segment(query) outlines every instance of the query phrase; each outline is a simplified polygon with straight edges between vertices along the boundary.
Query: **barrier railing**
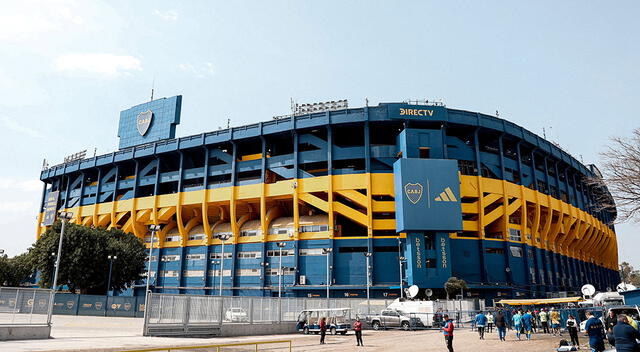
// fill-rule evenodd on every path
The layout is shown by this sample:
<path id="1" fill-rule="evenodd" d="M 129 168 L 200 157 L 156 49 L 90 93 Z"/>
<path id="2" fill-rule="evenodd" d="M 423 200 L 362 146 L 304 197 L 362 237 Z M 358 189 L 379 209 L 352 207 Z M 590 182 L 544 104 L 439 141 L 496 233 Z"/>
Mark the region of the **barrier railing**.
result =
<path id="1" fill-rule="evenodd" d="M 214 345 L 206 345 L 190 346 L 174 347 L 156 348 L 144 349 L 122 350 L 120 352 L 170 352 L 194 350 L 201 350 L 221 352 L 223 348 L 229 347 L 248 346 L 255 346 L 255 351 L 260 351 L 259 347 L 262 345 L 284 344 L 283 350 L 292 351 L 292 340 L 274 340 L 270 341 L 261 341 L 241 343 L 220 344 Z M 274 350 L 274 347 L 270 347 L 269 350 Z"/>
<path id="2" fill-rule="evenodd" d="M 51 299 L 51 290 L 46 289 L 28 288 L 0 287 L 0 325 L 47 325 L 47 315 Z"/>

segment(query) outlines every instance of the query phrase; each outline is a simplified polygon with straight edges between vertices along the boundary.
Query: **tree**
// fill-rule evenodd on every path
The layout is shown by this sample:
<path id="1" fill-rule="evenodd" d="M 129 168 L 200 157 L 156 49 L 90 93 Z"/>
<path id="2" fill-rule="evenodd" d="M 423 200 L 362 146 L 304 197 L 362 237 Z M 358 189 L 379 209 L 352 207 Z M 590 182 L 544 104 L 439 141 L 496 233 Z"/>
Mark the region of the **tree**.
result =
<path id="1" fill-rule="evenodd" d="M 17 287 L 29 282 L 35 271 L 32 264 L 31 259 L 27 252 L 11 258 L 10 258 L 5 255 L 0 257 L 0 286 Z"/>
<path id="2" fill-rule="evenodd" d="M 622 262 L 620 265 L 621 267 L 622 275 L 626 283 L 629 283 L 637 287 L 640 287 L 640 270 L 635 270 L 630 264 L 626 262 Z"/>
<path id="3" fill-rule="evenodd" d="M 640 128 L 634 130 L 630 138 L 625 138 L 617 137 L 611 139 L 612 143 L 601 155 L 604 161 L 603 168 L 603 179 L 616 202 L 618 206 L 618 219 L 622 221 L 630 219 L 640 220 Z"/>
<path id="4" fill-rule="evenodd" d="M 454 296 L 463 290 L 467 290 L 468 288 L 467 284 L 463 279 L 459 279 L 456 277 L 450 277 L 444 285 L 444 289 L 445 289 L 447 296 L 447 300 L 451 296 L 449 295 Z"/>
<path id="5" fill-rule="evenodd" d="M 58 281 L 59 285 L 67 285 L 70 291 L 88 294 L 105 294 L 107 287 L 109 264 L 108 255 L 118 256 L 113 265 L 110 288 L 117 291 L 124 289 L 127 285 L 140 278 L 145 269 L 146 250 L 141 240 L 132 235 L 117 229 L 92 228 L 70 223 L 65 226 L 60 267 Z M 35 268 L 41 272 L 40 287 L 51 287 L 61 225 L 59 220 L 45 232 L 29 251 Z"/>

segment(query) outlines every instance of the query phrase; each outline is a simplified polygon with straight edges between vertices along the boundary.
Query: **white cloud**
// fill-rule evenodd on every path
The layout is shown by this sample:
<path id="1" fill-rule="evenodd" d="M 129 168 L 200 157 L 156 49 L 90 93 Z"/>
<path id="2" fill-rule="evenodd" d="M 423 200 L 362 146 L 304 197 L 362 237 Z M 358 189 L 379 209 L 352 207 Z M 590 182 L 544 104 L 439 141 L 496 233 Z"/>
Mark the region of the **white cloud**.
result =
<path id="1" fill-rule="evenodd" d="M 157 9 L 153 10 L 153 14 L 157 16 L 166 21 L 176 21 L 178 18 L 178 14 L 177 12 L 173 10 L 161 11 Z"/>
<path id="2" fill-rule="evenodd" d="M 27 135 L 31 137 L 38 138 L 43 138 L 43 136 L 40 132 L 36 130 L 20 124 L 16 121 L 6 116 L 2 116 L 2 121 L 5 127 L 9 130 L 18 133 Z"/>
<path id="3" fill-rule="evenodd" d="M 97 53 L 86 53 L 84 54 L 68 54 L 57 57 L 54 62 L 54 68 L 59 71 L 74 72 L 79 72 L 103 75 L 104 76 L 116 76 L 122 73 L 127 73 L 130 71 L 142 71 L 140 59 L 135 57 L 126 55 L 120 55 Z"/>
<path id="4" fill-rule="evenodd" d="M 214 68 L 213 63 L 209 62 L 205 62 L 197 65 L 194 65 L 190 63 L 185 63 L 177 65 L 181 71 L 189 73 L 199 78 L 203 78 L 206 76 L 210 76 L 214 75 Z"/>
<path id="5" fill-rule="evenodd" d="M 21 192 L 37 192 L 42 190 L 43 184 L 40 180 L 34 179 L 25 179 L 6 178 L 2 177 L 0 180 L 0 190 L 7 190 Z"/>
<path id="6" fill-rule="evenodd" d="M 16 212 L 20 213 L 27 212 L 37 213 L 38 206 L 36 202 L 30 201 L 0 201 L 0 212 Z M 1 219 L 0 222 L 4 222 Z"/>

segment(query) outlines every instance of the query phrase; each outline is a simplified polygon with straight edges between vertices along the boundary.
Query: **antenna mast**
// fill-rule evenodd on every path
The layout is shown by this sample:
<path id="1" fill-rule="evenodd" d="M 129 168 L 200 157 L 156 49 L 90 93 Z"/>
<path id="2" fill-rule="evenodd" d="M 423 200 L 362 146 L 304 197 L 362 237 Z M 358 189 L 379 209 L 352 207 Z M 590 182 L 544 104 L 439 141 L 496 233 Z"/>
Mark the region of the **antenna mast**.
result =
<path id="1" fill-rule="evenodd" d="M 155 78 L 156 77 L 153 77 L 152 86 L 151 93 L 151 97 L 150 101 L 153 101 L 154 92 Z"/>

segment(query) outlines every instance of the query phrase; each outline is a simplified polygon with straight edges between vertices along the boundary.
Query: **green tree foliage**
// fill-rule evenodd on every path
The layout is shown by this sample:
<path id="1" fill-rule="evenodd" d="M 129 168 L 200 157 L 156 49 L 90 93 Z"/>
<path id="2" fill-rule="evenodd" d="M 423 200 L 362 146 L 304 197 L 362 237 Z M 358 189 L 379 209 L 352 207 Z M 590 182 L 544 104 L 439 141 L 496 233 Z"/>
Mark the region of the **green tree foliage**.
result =
<path id="1" fill-rule="evenodd" d="M 629 283 L 637 287 L 640 287 L 640 270 L 635 270 L 630 264 L 626 262 L 622 262 L 620 266 L 621 266 L 622 274 L 624 279 L 626 283 Z"/>
<path id="2" fill-rule="evenodd" d="M 444 288 L 447 294 L 447 298 L 448 300 L 450 296 L 454 296 L 458 294 L 463 290 L 467 290 L 468 288 L 467 284 L 463 279 L 459 279 L 456 277 L 450 277 L 444 285 Z"/>
<path id="3" fill-rule="evenodd" d="M 0 286 L 17 287 L 29 282 L 34 272 L 30 256 L 26 253 L 10 258 L 6 256 L 0 256 Z"/>
<path id="4" fill-rule="evenodd" d="M 70 291 L 88 294 L 106 294 L 107 288 L 109 265 L 108 255 L 117 256 L 113 264 L 110 289 L 121 290 L 127 285 L 140 278 L 145 269 L 146 250 L 141 240 L 132 235 L 117 229 L 92 228 L 69 223 L 65 227 L 58 281 L 59 285 L 67 285 Z M 41 272 L 40 287 L 51 287 L 61 225 L 59 220 L 45 232 L 29 251 L 35 268 Z"/>

